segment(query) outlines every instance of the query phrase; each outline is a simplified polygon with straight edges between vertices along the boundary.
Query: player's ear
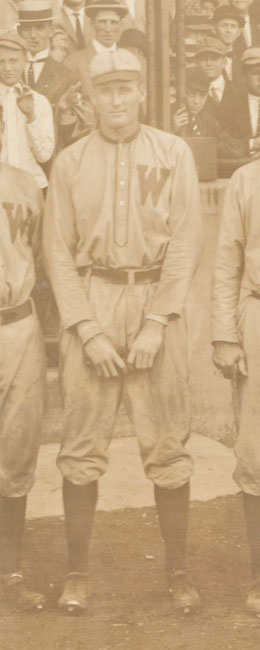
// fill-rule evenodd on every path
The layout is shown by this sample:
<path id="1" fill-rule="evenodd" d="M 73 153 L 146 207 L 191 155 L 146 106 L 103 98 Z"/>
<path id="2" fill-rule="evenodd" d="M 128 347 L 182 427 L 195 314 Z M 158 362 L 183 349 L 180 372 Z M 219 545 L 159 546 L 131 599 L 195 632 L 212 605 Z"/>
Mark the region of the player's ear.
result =
<path id="1" fill-rule="evenodd" d="M 139 85 L 139 91 L 140 101 L 141 103 L 146 100 L 147 94 L 145 80 L 143 79 L 141 79 Z"/>

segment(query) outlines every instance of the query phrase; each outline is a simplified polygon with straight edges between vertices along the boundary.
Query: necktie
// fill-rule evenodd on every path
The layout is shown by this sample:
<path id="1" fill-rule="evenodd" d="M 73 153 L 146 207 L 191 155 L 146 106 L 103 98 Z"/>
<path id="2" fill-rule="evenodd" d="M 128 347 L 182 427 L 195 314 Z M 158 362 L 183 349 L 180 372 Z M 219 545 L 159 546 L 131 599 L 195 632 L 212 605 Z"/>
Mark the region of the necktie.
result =
<path id="1" fill-rule="evenodd" d="M 83 32 L 81 27 L 80 18 L 79 12 L 74 12 L 73 15 L 75 18 L 75 25 L 77 40 L 79 48 L 80 49 L 86 48 L 85 47 L 85 41 Z"/>
<path id="2" fill-rule="evenodd" d="M 43 58 L 35 60 L 36 61 L 29 61 L 28 76 L 27 83 L 28 81 L 28 86 L 33 89 L 34 89 L 36 81 L 35 82 L 34 71 L 34 63 L 41 63 L 46 61 L 47 59 L 47 57 L 43 57 Z"/>

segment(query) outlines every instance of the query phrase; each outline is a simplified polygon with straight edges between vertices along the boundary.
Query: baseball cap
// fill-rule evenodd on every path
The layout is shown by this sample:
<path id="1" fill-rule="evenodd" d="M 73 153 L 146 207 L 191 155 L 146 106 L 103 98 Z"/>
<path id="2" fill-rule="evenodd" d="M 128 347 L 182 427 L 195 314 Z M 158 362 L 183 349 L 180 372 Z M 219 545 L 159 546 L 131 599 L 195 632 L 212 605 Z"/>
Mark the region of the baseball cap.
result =
<path id="1" fill-rule="evenodd" d="M 254 65 L 260 65 L 260 47 L 252 47 L 245 50 L 242 56 L 242 63 L 244 68 L 247 68 Z"/>
<path id="2" fill-rule="evenodd" d="M 105 10 L 109 10 L 114 11 L 122 18 L 128 14 L 128 9 L 126 5 L 122 3 L 118 2 L 118 0 L 107 0 L 99 1 L 101 0 L 96 0 L 85 7 L 85 11 L 88 16 L 93 18 L 99 11 Z"/>
<path id="3" fill-rule="evenodd" d="M 227 52 L 225 45 L 219 39 L 212 37 L 207 37 L 202 40 L 197 49 L 195 55 L 196 57 L 200 57 L 202 54 L 207 53 L 214 53 L 220 56 L 226 57 L 226 50 Z"/>
<path id="4" fill-rule="evenodd" d="M 130 80 L 137 79 L 141 73 L 142 68 L 138 59 L 129 50 L 119 49 L 114 52 L 106 52 L 94 55 L 90 63 L 90 77 L 96 85 L 113 81 L 117 79 L 122 80 Z"/>
<path id="5" fill-rule="evenodd" d="M 240 13 L 237 8 L 230 6 L 229 6 L 224 5 L 217 8 L 214 13 L 213 22 L 216 24 L 222 20 L 228 19 L 232 19 L 236 21 L 237 22 L 239 27 L 242 28 L 244 27 L 245 23 L 244 17 Z"/>
<path id="6" fill-rule="evenodd" d="M 22 0 L 18 6 L 18 19 L 20 24 L 27 23 L 52 21 L 52 3 L 48 0 Z"/>
<path id="7" fill-rule="evenodd" d="M 206 73 L 199 67 L 192 66 L 194 67 L 187 68 L 186 73 L 186 88 L 190 90 L 200 91 L 207 94 L 210 85 L 210 81 Z"/>
<path id="8" fill-rule="evenodd" d="M 0 34 L 0 47 L 4 47 L 8 49 L 17 50 L 25 50 L 26 52 L 27 46 L 25 41 L 15 30 L 12 30 L 8 31 L 1 31 Z"/>

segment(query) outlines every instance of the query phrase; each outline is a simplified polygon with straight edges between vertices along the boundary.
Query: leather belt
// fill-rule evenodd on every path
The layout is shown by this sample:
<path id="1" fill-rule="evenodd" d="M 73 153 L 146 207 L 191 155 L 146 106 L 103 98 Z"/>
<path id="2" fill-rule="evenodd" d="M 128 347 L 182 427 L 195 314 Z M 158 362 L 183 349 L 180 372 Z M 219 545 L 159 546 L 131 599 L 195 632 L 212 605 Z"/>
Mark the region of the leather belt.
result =
<path id="1" fill-rule="evenodd" d="M 256 299 L 260 300 L 260 293 L 254 290 L 252 291 L 251 292 L 252 297 L 256 298 Z"/>
<path id="2" fill-rule="evenodd" d="M 110 269 L 105 269 L 94 267 L 79 267 L 78 271 L 80 276 L 83 277 L 85 276 L 88 270 L 90 270 L 92 276 L 103 278 L 107 282 L 113 284 L 133 285 L 136 284 L 146 284 L 155 282 L 159 281 L 160 277 L 161 269 L 160 267 L 148 270 L 140 270 Z"/>
<path id="3" fill-rule="evenodd" d="M 32 314 L 32 305 L 31 300 L 28 300 L 22 304 L 12 308 L 6 309 L 0 309 L 0 325 L 5 325 L 13 323 L 23 319 Z"/>

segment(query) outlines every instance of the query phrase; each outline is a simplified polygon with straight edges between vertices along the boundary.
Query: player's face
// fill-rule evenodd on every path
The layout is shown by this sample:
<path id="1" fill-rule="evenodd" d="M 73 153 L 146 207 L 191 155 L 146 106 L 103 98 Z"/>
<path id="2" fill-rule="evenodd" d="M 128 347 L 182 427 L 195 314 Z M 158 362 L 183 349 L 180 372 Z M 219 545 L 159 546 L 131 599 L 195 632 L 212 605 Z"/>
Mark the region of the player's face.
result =
<path id="1" fill-rule="evenodd" d="M 212 20 L 214 15 L 215 8 L 214 3 L 213 3 L 209 0 L 207 3 L 207 1 L 203 3 L 202 9 L 202 13 L 206 15 L 208 19 L 208 20 Z"/>
<path id="2" fill-rule="evenodd" d="M 186 103 L 189 113 L 194 116 L 198 114 L 204 107 L 207 99 L 208 93 L 207 93 L 197 90 L 189 89 L 188 87 L 186 95 Z"/>
<path id="3" fill-rule="evenodd" d="M 21 36 L 25 39 L 27 46 L 28 51 L 34 54 L 41 51 L 46 50 L 49 46 L 49 39 L 51 35 L 52 27 L 50 22 L 36 22 L 34 23 L 24 23 L 19 29 Z"/>
<path id="4" fill-rule="evenodd" d="M 25 64 L 25 56 L 23 50 L 13 50 L 6 48 L 0 48 L 0 81 L 4 84 L 8 86 L 12 86 L 19 82 L 22 76 Z"/>
<path id="5" fill-rule="evenodd" d="M 132 125 L 136 125 L 138 121 L 138 116 L 140 103 L 144 98 L 143 90 L 137 81 L 124 81 L 116 80 L 108 83 L 96 86 L 94 100 L 97 111 L 100 114 L 101 124 L 113 130 L 120 130 Z"/>
<path id="6" fill-rule="evenodd" d="M 115 12 L 110 10 L 108 11 L 99 11 L 93 20 L 93 24 L 95 33 L 95 37 L 100 43 L 106 47 L 112 46 L 119 39 L 120 25 L 121 21 L 119 15 Z"/>
<path id="7" fill-rule="evenodd" d="M 241 31 L 238 24 L 236 20 L 231 19 L 227 18 L 229 19 L 224 19 L 218 22 L 216 30 L 218 36 L 223 43 L 228 46 L 233 44 L 239 36 Z"/>
<path id="8" fill-rule="evenodd" d="M 205 53 L 199 57 L 199 63 L 201 67 L 207 74 L 210 80 L 216 79 L 222 74 L 225 62 L 225 57 L 212 53 Z"/>
<path id="9" fill-rule="evenodd" d="M 252 95 L 260 96 L 260 65 L 256 66 L 253 66 L 252 70 L 246 73 L 247 85 L 247 86 L 249 93 L 254 94 Z"/>
<path id="10" fill-rule="evenodd" d="M 242 13 L 246 13 L 252 1 L 253 0 L 232 0 L 231 5 L 237 9 L 238 9 L 238 11 Z"/>

